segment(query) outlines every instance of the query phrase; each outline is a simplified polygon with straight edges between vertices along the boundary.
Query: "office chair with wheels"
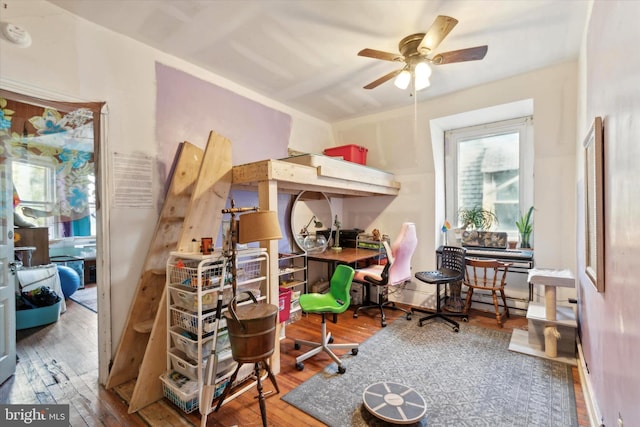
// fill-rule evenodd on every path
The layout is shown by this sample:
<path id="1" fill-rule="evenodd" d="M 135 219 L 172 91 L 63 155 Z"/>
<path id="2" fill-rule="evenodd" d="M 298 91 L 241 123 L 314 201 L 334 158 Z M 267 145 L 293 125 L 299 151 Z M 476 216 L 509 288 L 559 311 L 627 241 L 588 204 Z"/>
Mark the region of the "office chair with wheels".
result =
<path id="1" fill-rule="evenodd" d="M 419 320 L 419 326 L 422 326 L 425 321 L 435 318 L 439 318 L 452 325 L 454 333 L 459 331 L 459 323 L 450 318 L 451 316 L 462 317 L 465 322 L 469 319 L 465 312 L 461 313 L 446 313 L 442 310 L 441 297 L 441 286 L 458 282 L 463 280 L 465 275 L 465 257 L 466 249 L 461 247 L 449 246 L 443 246 L 441 255 L 439 255 L 438 270 L 420 272 L 416 273 L 415 277 L 422 282 L 436 285 L 436 310 L 420 309 L 411 309 L 429 314 Z"/>
<path id="2" fill-rule="evenodd" d="M 352 317 L 357 318 L 360 311 L 375 308 L 379 309 L 381 316 L 381 326 L 386 327 L 386 319 L 384 311 L 385 307 L 396 310 L 403 311 L 406 315 L 407 320 L 410 320 L 412 312 L 397 306 L 386 298 L 390 286 L 396 286 L 411 280 L 411 259 L 417 245 L 417 236 L 415 224 L 407 222 L 403 224 L 398 235 L 390 248 L 387 242 L 383 242 L 387 255 L 387 261 L 386 265 L 373 265 L 366 268 L 356 270 L 354 281 L 365 284 L 370 290 L 373 285 L 377 287 L 381 286 L 385 288 L 383 292 L 377 292 L 378 298 L 378 303 L 370 305 L 358 307 Z"/>
<path id="3" fill-rule="evenodd" d="M 300 349 L 301 345 L 311 346 L 312 349 L 296 358 L 296 367 L 299 371 L 304 369 L 303 361 L 323 351 L 325 351 L 338 365 L 338 372 L 342 374 L 347 371 L 340 359 L 333 353 L 332 349 L 351 349 L 352 355 L 357 355 L 359 344 L 353 343 L 345 343 L 335 344 L 331 333 L 327 333 L 326 322 L 326 315 L 343 313 L 350 306 L 350 290 L 354 273 L 354 269 L 346 265 L 338 265 L 333 274 L 330 281 L 330 288 L 329 292 L 325 294 L 317 293 L 310 293 L 301 295 L 299 301 L 302 310 L 307 313 L 316 313 L 321 314 L 322 318 L 321 325 L 321 341 L 317 342 L 302 340 L 294 340 L 294 349 Z"/>
<path id="4" fill-rule="evenodd" d="M 505 263 L 495 260 L 466 259 L 466 272 L 463 284 L 468 287 L 466 298 L 464 311 L 468 312 L 472 302 L 472 297 L 474 289 L 488 291 L 492 293 L 496 319 L 499 326 L 503 328 L 503 322 L 502 315 L 509 318 L 509 309 L 507 305 L 504 289 L 506 285 L 506 280 L 509 267 L 512 263 Z M 504 309 L 502 314 L 500 311 L 497 294 L 500 293 Z"/>

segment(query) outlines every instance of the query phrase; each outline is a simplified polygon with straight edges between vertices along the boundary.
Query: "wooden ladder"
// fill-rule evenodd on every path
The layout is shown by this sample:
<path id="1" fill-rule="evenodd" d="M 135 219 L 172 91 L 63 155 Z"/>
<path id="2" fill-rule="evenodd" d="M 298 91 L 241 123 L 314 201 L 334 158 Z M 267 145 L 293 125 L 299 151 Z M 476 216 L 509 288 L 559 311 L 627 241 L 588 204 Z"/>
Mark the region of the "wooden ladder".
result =
<path id="1" fill-rule="evenodd" d="M 121 388 L 118 393 L 129 402 L 129 414 L 163 397 L 162 386 L 159 376 L 166 370 L 167 334 L 166 293 L 166 263 L 171 251 L 189 252 L 192 239 L 199 241 L 201 237 L 213 237 L 214 243 L 222 221 L 222 213 L 230 190 L 232 177 L 231 142 L 223 136 L 211 132 L 204 152 L 199 148 L 187 142 L 182 143 L 165 200 L 144 265 L 123 333 L 116 352 L 106 385 L 106 389 Z M 125 383 L 135 380 L 133 391 Z"/>

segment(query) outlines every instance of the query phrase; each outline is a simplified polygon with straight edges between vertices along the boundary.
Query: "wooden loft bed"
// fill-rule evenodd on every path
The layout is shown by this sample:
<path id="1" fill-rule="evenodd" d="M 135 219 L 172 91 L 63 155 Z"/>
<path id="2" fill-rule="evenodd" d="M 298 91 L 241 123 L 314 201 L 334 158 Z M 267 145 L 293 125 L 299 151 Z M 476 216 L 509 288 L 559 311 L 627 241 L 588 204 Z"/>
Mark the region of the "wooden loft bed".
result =
<path id="1" fill-rule="evenodd" d="M 263 210 L 278 211 L 277 196 L 279 192 L 296 193 L 305 190 L 322 192 L 332 197 L 397 196 L 400 189 L 400 183 L 396 181 L 394 175 L 377 169 L 321 155 L 307 154 L 278 160 L 264 160 L 232 167 L 232 184 L 234 188 L 248 187 L 253 189 L 257 186 L 258 198 L 258 207 Z M 278 240 L 263 243 L 269 255 L 269 281 L 268 300 L 273 303 L 278 297 Z M 272 372 L 280 373 L 280 346 L 276 344 L 271 361 Z M 276 336 L 280 336 L 279 323 Z"/>

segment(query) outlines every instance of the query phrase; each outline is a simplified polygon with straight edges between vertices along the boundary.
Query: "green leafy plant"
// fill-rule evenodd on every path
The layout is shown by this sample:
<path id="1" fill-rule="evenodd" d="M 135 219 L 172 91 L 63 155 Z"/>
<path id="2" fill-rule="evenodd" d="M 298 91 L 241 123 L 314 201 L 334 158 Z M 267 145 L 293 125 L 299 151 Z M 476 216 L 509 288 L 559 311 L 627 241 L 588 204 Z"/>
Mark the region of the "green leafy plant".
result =
<path id="1" fill-rule="evenodd" d="M 530 239 L 533 227 L 532 222 L 532 215 L 534 208 L 532 205 L 528 210 L 526 214 L 521 216 L 519 220 L 516 221 L 516 226 L 520 234 L 520 240 L 521 238 L 520 247 L 523 248 L 530 248 Z"/>
<path id="2" fill-rule="evenodd" d="M 459 209 L 458 214 L 459 220 L 462 225 L 462 229 L 466 230 L 472 225 L 478 230 L 489 230 L 493 225 L 498 223 L 498 219 L 494 212 L 485 209 L 480 206 L 477 206 L 472 208 L 463 208 Z"/>

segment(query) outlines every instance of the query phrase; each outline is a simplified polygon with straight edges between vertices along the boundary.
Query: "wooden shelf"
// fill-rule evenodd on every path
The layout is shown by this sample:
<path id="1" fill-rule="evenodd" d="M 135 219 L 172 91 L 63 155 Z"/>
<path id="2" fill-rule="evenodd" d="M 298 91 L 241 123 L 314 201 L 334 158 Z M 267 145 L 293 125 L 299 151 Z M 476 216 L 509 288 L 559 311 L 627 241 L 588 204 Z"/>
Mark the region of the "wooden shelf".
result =
<path id="1" fill-rule="evenodd" d="M 280 287 L 282 287 L 288 289 L 293 288 L 297 286 L 303 285 L 307 282 L 299 280 L 294 280 L 288 282 L 280 283 Z"/>

